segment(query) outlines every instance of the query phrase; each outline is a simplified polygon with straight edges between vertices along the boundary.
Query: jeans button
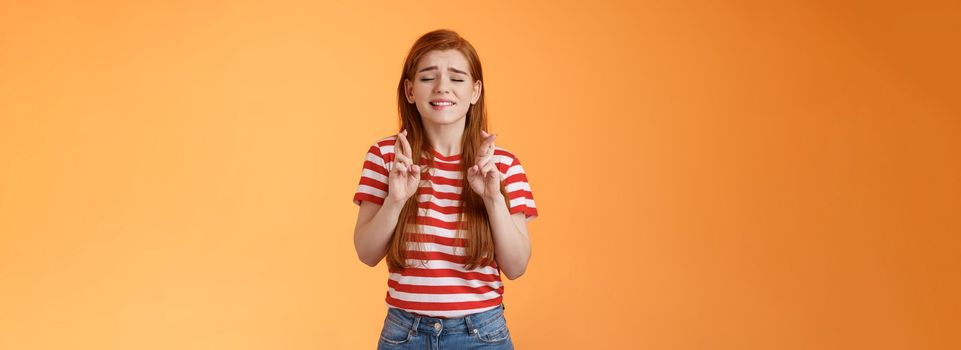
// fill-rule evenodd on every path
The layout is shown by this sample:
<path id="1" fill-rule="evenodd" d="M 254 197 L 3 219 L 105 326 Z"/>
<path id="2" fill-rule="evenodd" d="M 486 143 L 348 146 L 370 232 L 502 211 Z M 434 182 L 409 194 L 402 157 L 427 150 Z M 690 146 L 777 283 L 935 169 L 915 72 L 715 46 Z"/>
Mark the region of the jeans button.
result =
<path id="1" fill-rule="evenodd" d="M 438 322 L 434 324 L 434 328 L 436 331 L 440 331 L 441 327 L 441 323 Z"/>

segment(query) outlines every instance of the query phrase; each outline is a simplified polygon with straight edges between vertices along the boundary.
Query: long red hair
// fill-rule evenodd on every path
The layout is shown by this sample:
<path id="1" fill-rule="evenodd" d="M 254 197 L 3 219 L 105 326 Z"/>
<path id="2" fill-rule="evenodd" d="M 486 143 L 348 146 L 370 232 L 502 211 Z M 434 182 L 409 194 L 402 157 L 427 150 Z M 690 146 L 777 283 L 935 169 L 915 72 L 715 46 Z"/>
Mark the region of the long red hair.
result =
<path id="1" fill-rule="evenodd" d="M 460 201 L 463 211 L 458 221 L 467 225 L 459 230 L 454 244 L 465 247 L 465 255 L 464 268 L 469 269 L 494 264 L 494 244 L 488 216 L 482 198 L 472 190 L 466 180 L 467 169 L 474 164 L 477 149 L 482 142 L 481 130 L 487 130 L 487 121 L 485 101 L 485 85 L 477 102 L 470 106 L 467 113 L 465 127 L 461 142 L 460 170 L 463 180 Z M 483 81 L 482 67 L 475 49 L 469 42 L 452 30 L 440 29 L 423 34 L 413 45 L 406 59 L 398 85 L 398 108 L 400 120 L 400 131 L 406 129 L 408 140 L 411 146 L 414 164 L 422 164 L 422 179 L 432 166 L 433 158 L 431 153 L 427 151 L 428 140 L 420 114 L 415 105 L 407 102 L 405 87 L 405 78 L 414 81 L 415 70 L 420 59 L 430 51 L 453 49 L 460 51 L 468 60 L 470 77 L 475 81 Z M 416 229 L 417 199 L 421 193 L 421 187 L 405 204 L 402 209 L 387 251 L 386 259 L 390 271 L 410 266 L 407 261 L 407 245 L 410 240 L 411 227 Z M 502 182 L 501 191 L 507 200 L 506 192 Z"/>

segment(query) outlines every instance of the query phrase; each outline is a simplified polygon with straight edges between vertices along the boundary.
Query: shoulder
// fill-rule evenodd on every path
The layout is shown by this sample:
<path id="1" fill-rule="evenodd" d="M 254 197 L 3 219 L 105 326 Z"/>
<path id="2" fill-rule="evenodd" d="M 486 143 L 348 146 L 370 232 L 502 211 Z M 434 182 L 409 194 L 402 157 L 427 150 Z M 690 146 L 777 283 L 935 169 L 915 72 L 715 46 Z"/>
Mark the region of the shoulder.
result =
<path id="1" fill-rule="evenodd" d="M 494 158 L 497 163 L 504 164 L 511 166 L 516 165 L 520 163 L 518 158 L 514 153 L 507 149 L 503 147 L 499 146 L 495 144 Z"/>
<path id="2" fill-rule="evenodd" d="M 495 145 L 494 160 L 497 168 L 506 178 L 511 179 L 511 176 L 525 173 L 519 159 L 515 153 L 505 148 Z"/>
<path id="3" fill-rule="evenodd" d="M 397 141 L 397 135 L 390 135 L 392 136 L 383 137 L 379 139 L 376 140 L 373 145 L 377 147 L 382 149 L 389 148 L 393 148 Z"/>
<path id="4" fill-rule="evenodd" d="M 371 146 L 369 151 L 383 157 L 394 153 L 394 147 L 397 141 L 397 135 L 393 135 L 389 136 L 380 138 L 373 142 Z"/>

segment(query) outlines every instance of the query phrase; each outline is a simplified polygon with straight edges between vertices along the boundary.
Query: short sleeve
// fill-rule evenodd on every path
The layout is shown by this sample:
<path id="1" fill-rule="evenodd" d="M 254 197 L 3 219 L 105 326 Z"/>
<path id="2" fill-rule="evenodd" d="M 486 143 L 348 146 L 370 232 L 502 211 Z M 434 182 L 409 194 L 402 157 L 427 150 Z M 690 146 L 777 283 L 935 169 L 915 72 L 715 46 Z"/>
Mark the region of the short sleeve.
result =
<path id="1" fill-rule="evenodd" d="M 383 206 L 388 190 L 388 171 L 384 157 L 381 152 L 379 144 L 375 144 L 370 147 L 365 157 L 358 186 L 353 198 L 353 203 L 359 206 L 362 201 L 369 201 Z"/>
<path id="2" fill-rule="evenodd" d="M 531 187 L 524 169 L 519 160 L 516 156 L 511 155 L 511 163 L 507 168 L 504 181 L 509 203 L 509 211 L 511 214 L 520 213 L 524 213 L 528 222 L 536 218 L 538 214 Z"/>

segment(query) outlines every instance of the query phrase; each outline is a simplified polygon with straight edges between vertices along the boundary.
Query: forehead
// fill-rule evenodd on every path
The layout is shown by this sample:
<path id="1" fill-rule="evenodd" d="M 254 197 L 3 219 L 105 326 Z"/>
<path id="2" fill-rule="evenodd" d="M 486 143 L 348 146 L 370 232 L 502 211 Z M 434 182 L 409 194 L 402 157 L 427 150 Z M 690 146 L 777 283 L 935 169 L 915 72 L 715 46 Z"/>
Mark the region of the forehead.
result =
<path id="1" fill-rule="evenodd" d="M 455 49 L 450 49 L 446 50 L 432 50 L 425 54 L 420 60 L 417 66 L 417 71 L 426 67 L 435 66 L 445 70 L 449 67 L 464 71 L 469 71 L 469 67 L 467 59 L 462 52 Z"/>

